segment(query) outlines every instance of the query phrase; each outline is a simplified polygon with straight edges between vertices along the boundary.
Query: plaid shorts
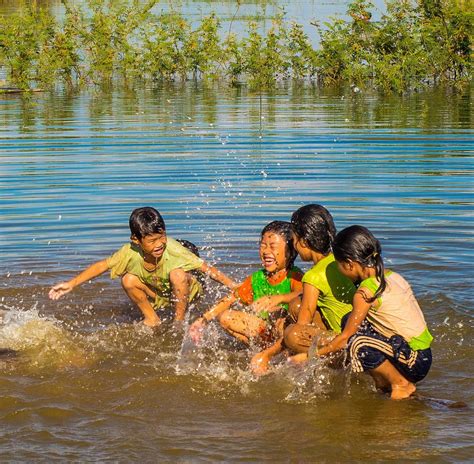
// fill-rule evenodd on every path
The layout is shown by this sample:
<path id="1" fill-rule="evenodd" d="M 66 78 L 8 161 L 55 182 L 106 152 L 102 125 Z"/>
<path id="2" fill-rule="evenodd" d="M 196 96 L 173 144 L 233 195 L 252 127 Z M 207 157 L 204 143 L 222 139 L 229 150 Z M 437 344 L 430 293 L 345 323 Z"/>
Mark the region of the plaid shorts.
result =
<path id="1" fill-rule="evenodd" d="M 432 354 L 430 348 L 422 350 L 413 350 L 402 336 L 398 335 L 394 335 L 388 338 L 378 332 L 374 328 L 366 319 L 361 325 L 356 333 L 349 340 L 347 349 L 349 354 L 352 371 L 359 372 L 375 369 L 386 360 L 390 361 L 394 366 L 405 378 L 414 383 L 420 381 L 427 375 L 432 363 Z M 343 318 L 341 324 L 343 328 L 350 313 Z"/>

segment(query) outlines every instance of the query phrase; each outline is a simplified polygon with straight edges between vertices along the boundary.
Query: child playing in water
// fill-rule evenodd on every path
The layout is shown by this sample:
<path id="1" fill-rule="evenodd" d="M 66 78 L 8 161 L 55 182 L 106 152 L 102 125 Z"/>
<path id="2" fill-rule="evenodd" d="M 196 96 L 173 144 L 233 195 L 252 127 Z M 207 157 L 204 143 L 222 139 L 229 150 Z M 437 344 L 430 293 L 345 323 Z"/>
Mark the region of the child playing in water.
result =
<path id="1" fill-rule="evenodd" d="M 294 245 L 296 250 L 303 261 L 312 261 L 315 265 L 303 276 L 303 291 L 297 323 L 287 327 L 284 336 L 284 344 L 298 354 L 289 359 L 295 362 L 300 362 L 306 360 L 308 350 L 315 336 L 328 329 L 337 333 L 341 333 L 341 320 L 352 308 L 351 304 L 355 289 L 353 282 L 340 272 L 331 249 L 332 242 L 336 234 L 336 230 L 332 216 L 327 209 L 320 205 L 310 204 L 302 207 L 293 213 L 291 220 Z"/>
<path id="2" fill-rule="evenodd" d="M 234 281 L 187 249 L 177 241 L 167 236 L 164 220 L 156 209 L 148 207 L 134 209 L 130 217 L 131 243 L 125 245 L 107 259 L 96 262 L 71 280 L 57 284 L 49 292 L 49 298 L 56 300 L 77 286 L 110 270 L 112 278 L 120 276 L 124 290 L 131 300 L 138 306 L 144 317 L 144 324 L 151 327 L 157 326 L 162 322 L 154 310 L 173 302 L 176 321 L 183 320 L 188 305 L 202 290 L 200 283 L 189 271 L 198 270 L 208 275 L 213 279 L 230 288 L 236 287 Z"/>
<path id="3" fill-rule="evenodd" d="M 263 228 L 261 235 L 259 253 L 263 268 L 250 275 L 235 291 L 224 298 L 201 317 L 194 322 L 190 328 L 190 336 L 195 342 L 199 340 L 203 328 L 206 323 L 214 318 L 218 318 L 221 325 L 227 332 L 249 346 L 251 340 L 267 348 L 252 358 L 251 365 L 255 373 L 261 374 L 267 370 L 270 359 L 282 349 L 283 322 L 292 311 L 290 303 L 301 293 L 302 287 L 301 282 L 302 274 L 300 270 L 293 266 L 296 255 L 292 241 L 291 223 L 280 221 L 274 221 Z M 239 311 L 230 309 L 235 302 L 240 302 L 249 307 L 250 312 Z"/>
<path id="4" fill-rule="evenodd" d="M 423 379 L 430 369 L 432 358 L 430 346 L 433 338 L 428 330 L 423 314 L 409 285 L 401 275 L 384 268 L 379 241 L 363 226 L 351 226 L 338 234 L 333 245 L 334 254 L 341 273 L 358 284 L 358 289 L 354 296 L 352 312 L 345 319 L 342 333 L 316 351 L 318 356 L 323 356 L 347 347 L 350 356 L 352 369 L 357 372 L 366 371 L 373 377 L 377 387 L 383 390 L 391 391 L 391 399 L 402 399 L 408 397 L 416 391 L 415 383 Z"/>

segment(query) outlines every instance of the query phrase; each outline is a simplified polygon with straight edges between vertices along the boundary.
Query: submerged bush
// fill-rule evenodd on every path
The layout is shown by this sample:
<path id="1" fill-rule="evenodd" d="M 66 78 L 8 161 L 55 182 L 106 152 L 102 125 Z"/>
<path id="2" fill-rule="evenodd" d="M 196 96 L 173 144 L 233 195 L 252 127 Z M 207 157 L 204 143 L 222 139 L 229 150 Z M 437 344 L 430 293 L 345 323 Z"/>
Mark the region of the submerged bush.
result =
<path id="1" fill-rule="evenodd" d="M 15 84 L 23 88 L 28 87 L 30 83 L 44 79 L 48 81 L 54 77 L 56 66 L 52 65 L 51 69 L 46 65 L 47 61 L 52 63 L 54 59 L 51 52 L 57 31 L 57 26 L 54 20 L 48 13 L 30 6 L 24 6 L 19 14 L 11 21 L 4 21 L 0 28 L 0 62 L 7 70 L 9 79 Z"/>
<path id="2" fill-rule="evenodd" d="M 347 80 L 358 85 L 363 85 L 368 81 L 386 89 L 404 90 L 417 85 L 442 81 L 451 82 L 467 82 L 471 77 L 473 12 L 461 10 L 453 0 L 421 0 L 417 3 L 406 0 L 387 2 L 387 11 L 378 22 L 371 21 L 372 2 L 364 0 L 356 0 L 349 5 L 348 13 L 352 18 L 352 22 L 346 22 L 336 18 L 329 24 L 327 30 L 320 30 L 321 38 L 321 48 L 318 52 L 318 65 L 319 77 L 326 82 Z"/>
<path id="3" fill-rule="evenodd" d="M 223 36 L 218 18 L 214 15 L 204 18 L 195 29 L 188 20 L 177 14 L 154 15 L 152 10 L 159 0 L 140 1 L 136 0 L 87 0 L 85 10 L 63 0 L 66 12 L 64 21 L 60 23 L 48 12 L 38 7 L 25 4 L 17 14 L 0 24 L 0 63 L 12 84 L 22 88 L 47 87 L 57 84 L 72 86 L 85 83 L 102 84 L 118 79 L 160 80 L 217 79 L 232 83 L 243 82 L 258 88 L 273 86 L 276 82 L 287 79 L 314 80 L 324 84 L 346 82 L 359 86 L 371 85 L 388 90 L 403 91 L 414 87 L 438 82 L 465 83 L 471 78 L 473 12 L 459 7 L 454 0 L 388 1 L 386 11 L 378 21 L 372 21 L 373 4 L 366 0 L 354 0 L 348 7 L 348 21 L 335 17 L 323 26 L 316 25 L 320 38 L 320 47 L 316 51 L 300 25 L 286 21 L 283 16 L 275 17 L 269 31 L 262 33 L 257 22 L 250 23 L 246 34 L 239 38 L 231 32 Z"/>

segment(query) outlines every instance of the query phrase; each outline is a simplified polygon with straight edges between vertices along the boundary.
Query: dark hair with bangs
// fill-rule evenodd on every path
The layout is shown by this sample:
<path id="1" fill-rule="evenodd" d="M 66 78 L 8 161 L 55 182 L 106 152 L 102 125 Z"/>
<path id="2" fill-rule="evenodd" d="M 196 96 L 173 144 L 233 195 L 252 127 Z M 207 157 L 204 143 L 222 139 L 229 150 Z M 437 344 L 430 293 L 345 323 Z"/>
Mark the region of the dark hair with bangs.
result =
<path id="1" fill-rule="evenodd" d="M 333 218 L 327 209 L 321 205 L 313 204 L 309 204 L 300 208 L 292 214 L 291 221 L 292 229 L 298 240 L 304 240 L 307 245 L 311 250 L 327 255 L 331 252 L 332 243 L 336 234 L 336 229 Z"/>
<path id="2" fill-rule="evenodd" d="M 297 254 L 293 244 L 292 232 L 292 228 L 290 223 L 285 221 L 273 221 L 264 227 L 261 233 L 261 237 L 263 238 L 263 235 L 268 232 L 280 235 L 284 239 L 286 244 L 285 251 L 286 265 L 286 269 L 289 270 L 293 267 Z"/>
<path id="3" fill-rule="evenodd" d="M 373 297 L 367 300 L 372 303 L 383 293 L 386 288 L 386 283 L 384 271 L 384 265 L 381 253 L 382 252 L 380 243 L 367 228 L 358 225 L 354 225 L 344 229 L 337 234 L 333 246 L 333 250 L 336 261 L 345 262 L 351 261 L 359 263 L 361 266 L 374 268 L 376 272 L 376 279 L 381 283 Z"/>
<path id="4" fill-rule="evenodd" d="M 148 235 L 165 232 L 166 230 L 165 224 L 163 218 L 157 210 L 151 207 L 143 207 L 133 210 L 129 219 L 129 225 L 131 233 L 135 238 L 140 239 Z"/>

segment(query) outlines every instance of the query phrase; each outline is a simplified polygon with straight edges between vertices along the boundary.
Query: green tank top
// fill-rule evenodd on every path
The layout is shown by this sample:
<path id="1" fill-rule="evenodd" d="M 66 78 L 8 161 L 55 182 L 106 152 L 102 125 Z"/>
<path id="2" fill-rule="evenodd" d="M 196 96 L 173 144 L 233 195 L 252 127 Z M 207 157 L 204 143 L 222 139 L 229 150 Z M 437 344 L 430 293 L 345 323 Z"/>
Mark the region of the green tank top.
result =
<path id="1" fill-rule="evenodd" d="M 264 296 L 279 295 L 291 293 L 291 275 L 296 272 L 300 272 L 297 267 L 293 267 L 287 274 L 287 276 L 279 283 L 275 285 L 271 285 L 268 281 L 264 270 L 262 269 L 252 274 L 251 279 L 252 288 L 254 300 L 256 300 Z M 258 315 L 264 319 L 268 318 L 268 311 L 263 311 Z M 283 308 L 288 312 L 288 304 L 282 304 Z"/>

